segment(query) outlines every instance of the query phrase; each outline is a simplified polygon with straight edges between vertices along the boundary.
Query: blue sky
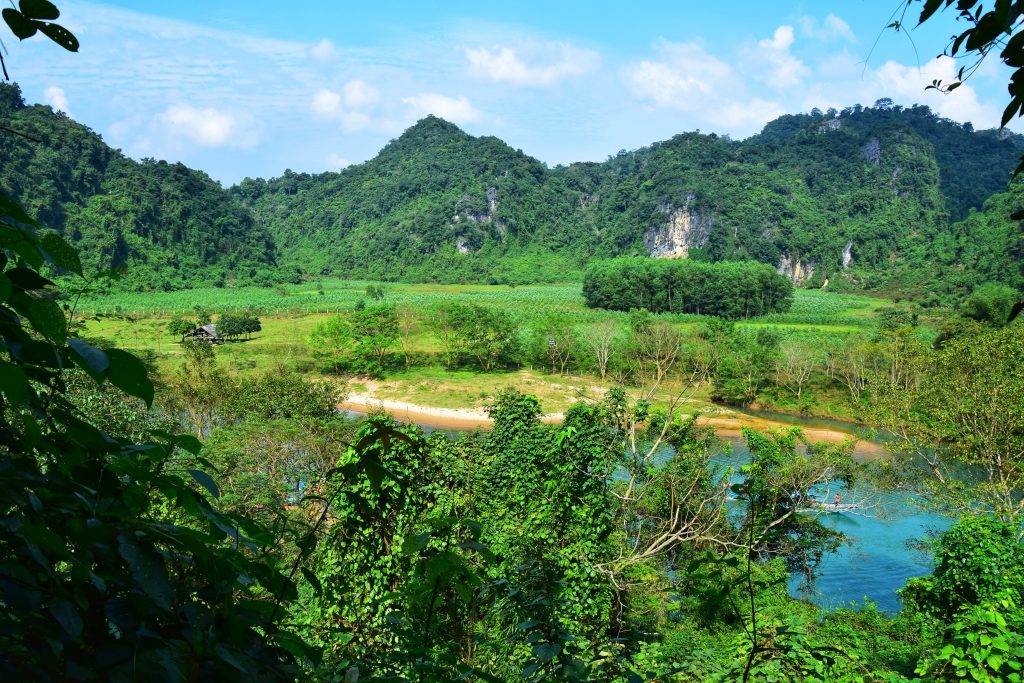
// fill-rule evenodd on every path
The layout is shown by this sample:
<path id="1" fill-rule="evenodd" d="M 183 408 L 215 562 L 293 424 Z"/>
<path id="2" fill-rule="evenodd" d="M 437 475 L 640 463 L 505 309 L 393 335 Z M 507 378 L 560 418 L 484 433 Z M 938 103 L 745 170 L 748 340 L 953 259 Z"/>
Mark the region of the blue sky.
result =
<path id="1" fill-rule="evenodd" d="M 81 52 L 73 56 L 37 37 L 22 43 L 5 36 L 8 68 L 29 101 L 49 103 L 90 127 L 128 155 L 182 161 L 229 185 L 247 176 L 271 178 L 287 168 L 315 173 L 365 161 L 420 117 L 433 112 L 475 135 L 494 135 L 549 164 L 596 160 L 692 129 L 746 138 L 779 114 L 871 103 L 883 96 L 902 104 L 926 103 L 944 116 L 982 128 L 996 126 L 1006 99 L 1007 72 L 994 61 L 978 70 L 968 84 L 947 96 L 924 89 L 933 79 L 950 80 L 959 64 L 939 55 L 957 26 L 951 12 L 904 34 L 884 29 L 900 0 L 831 2 L 532 2 L 366 2 L 311 0 L 294 4 L 259 0 L 204 2 L 116 0 L 102 3 L 64 1 L 62 22 L 81 39 Z"/>

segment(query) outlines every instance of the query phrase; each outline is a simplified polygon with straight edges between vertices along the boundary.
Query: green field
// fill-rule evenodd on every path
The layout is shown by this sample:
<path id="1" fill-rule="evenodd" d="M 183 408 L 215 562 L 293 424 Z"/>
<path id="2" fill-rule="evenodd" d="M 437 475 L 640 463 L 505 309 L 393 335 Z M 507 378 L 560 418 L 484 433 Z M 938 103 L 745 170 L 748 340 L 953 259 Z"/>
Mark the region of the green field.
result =
<path id="1" fill-rule="evenodd" d="M 161 371 L 173 370 L 181 355 L 181 344 L 167 332 L 167 321 L 175 316 L 194 317 L 196 305 L 215 315 L 254 307 L 261 318 L 263 330 L 248 341 L 232 342 L 218 346 L 219 363 L 235 372 L 265 371 L 279 366 L 317 373 L 307 339 L 319 322 L 333 315 L 350 312 L 357 302 L 366 298 L 367 281 L 326 280 L 277 288 L 199 289 L 160 293 L 119 294 L 80 301 L 78 308 L 84 319 L 86 336 L 113 341 L 123 348 L 153 355 Z M 580 327 L 612 317 L 626 326 L 626 313 L 585 308 L 579 284 L 521 286 L 449 285 L 384 283 L 386 302 L 412 308 L 422 319 L 410 342 L 412 353 L 431 360 L 406 370 L 399 361 L 381 382 L 375 384 L 373 396 L 444 408 L 479 408 L 503 387 L 517 386 L 538 396 L 547 411 L 558 412 L 579 399 L 603 390 L 597 377 L 582 375 L 555 376 L 529 365 L 512 372 L 447 371 L 439 361 L 440 343 L 425 323 L 435 305 L 450 301 L 473 302 L 508 314 L 525 336 L 539 314 L 555 311 L 568 316 Z M 870 331 L 876 325 L 875 310 L 890 303 L 884 299 L 814 290 L 797 290 L 791 311 L 738 322 L 739 327 L 776 329 L 784 338 L 835 340 Z M 847 418 L 840 401 L 823 397 L 820 413 Z M 664 315 L 684 329 L 690 329 L 702 319 L 698 315 Z M 710 408 L 705 387 L 693 397 L 705 408 Z"/>

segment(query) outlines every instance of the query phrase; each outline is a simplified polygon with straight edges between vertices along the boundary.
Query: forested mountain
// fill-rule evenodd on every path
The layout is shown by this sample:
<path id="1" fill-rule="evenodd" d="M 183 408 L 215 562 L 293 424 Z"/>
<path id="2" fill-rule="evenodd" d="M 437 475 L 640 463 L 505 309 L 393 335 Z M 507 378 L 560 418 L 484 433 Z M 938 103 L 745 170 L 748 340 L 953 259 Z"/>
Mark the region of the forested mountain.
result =
<path id="1" fill-rule="evenodd" d="M 977 254 L 1004 252 L 1005 243 L 991 243 L 979 251 L 960 242 L 964 227 L 952 224 L 980 207 L 989 196 L 1003 191 L 1024 144 L 1016 134 L 982 131 L 937 117 L 926 107 L 901 108 L 881 99 L 875 106 L 780 117 L 751 139 L 739 142 L 713 134 L 686 133 L 642 149 L 621 152 L 602 163 L 579 163 L 552 169 L 491 137 L 474 138 L 441 119 L 427 117 L 384 148 L 376 158 L 338 173 L 286 174 L 270 181 L 247 179 L 233 190 L 277 239 L 283 261 L 310 272 L 392 279 L 516 282 L 576 277 L 589 259 L 627 254 L 691 257 L 704 260 L 753 259 L 775 265 L 799 282 L 866 287 L 896 284 L 934 288 L 936 273 L 957 272 L 956 290 L 1001 273 Z M 986 238 L 1003 239 L 991 230 Z"/>
<path id="2" fill-rule="evenodd" d="M 247 179 L 226 191 L 199 170 L 152 160 L 134 161 L 107 146 L 94 132 L 46 106 L 26 106 L 16 85 L 1 85 L 0 112 L 10 127 L 42 141 L 37 144 L 11 134 L 0 136 L 0 184 L 42 220 L 80 246 L 89 271 L 126 265 L 128 285 L 137 288 L 177 288 L 197 283 L 269 282 L 318 275 L 431 281 L 524 282 L 576 279 L 591 260 L 625 255 L 684 256 L 699 260 L 756 260 L 773 265 L 801 285 L 856 288 L 897 287 L 906 292 L 964 293 L 981 281 L 996 279 L 1020 286 L 1020 227 L 1007 217 L 1021 190 L 1002 195 L 1024 144 L 1020 135 L 979 130 L 936 117 L 927 107 L 902 108 L 882 99 L 873 106 L 782 116 L 745 141 L 691 131 L 634 151 L 622 151 L 601 163 L 579 163 L 552 168 L 492 137 L 473 137 L 435 116 L 421 120 L 369 161 L 331 174 L 286 173 L 272 180 Z"/>
<path id="3" fill-rule="evenodd" d="M 7 127 L 39 141 L 32 141 L 11 133 L 0 135 L 0 188 L 17 198 L 43 225 L 57 230 L 79 248 L 86 271 L 123 270 L 125 283 L 134 288 L 180 288 L 197 281 L 214 282 L 236 279 L 241 282 L 276 281 L 276 253 L 269 233 L 254 223 L 251 213 L 204 173 L 180 165 L 149 159 L 137 162 L 109 147 L 93 131 L 45 105 L 26 106 L 17 85 L 0 84 L 0 116 Z"/>

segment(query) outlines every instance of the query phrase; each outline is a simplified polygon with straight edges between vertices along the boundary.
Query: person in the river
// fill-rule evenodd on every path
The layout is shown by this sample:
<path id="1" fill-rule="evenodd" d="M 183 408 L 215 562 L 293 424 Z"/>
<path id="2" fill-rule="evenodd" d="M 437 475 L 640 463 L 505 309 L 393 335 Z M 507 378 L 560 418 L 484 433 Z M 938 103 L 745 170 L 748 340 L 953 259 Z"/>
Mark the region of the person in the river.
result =
<path id="1" fill-rule="evenodd" d="M 834 497 L 834 506 L 837 507 L 840 505 L 840 495 L 838 492 Z"/>

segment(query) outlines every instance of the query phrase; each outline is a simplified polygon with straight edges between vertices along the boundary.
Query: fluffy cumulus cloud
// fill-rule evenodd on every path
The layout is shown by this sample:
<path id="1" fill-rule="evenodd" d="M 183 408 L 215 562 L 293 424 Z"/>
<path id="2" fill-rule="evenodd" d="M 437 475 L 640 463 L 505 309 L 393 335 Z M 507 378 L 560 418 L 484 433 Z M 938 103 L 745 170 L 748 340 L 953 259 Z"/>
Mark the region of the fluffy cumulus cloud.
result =
<path id="1" fill-rule="evenodd" d="M 318 90 L 314 95 L 310 105 L 310 110 L 316 119 L 339 122 L 345 131 L 349 132 L 367 129 L 374 123 L 373 110 L 379 99 L 379 93 L 376 88 L 361 80 L 351 80 L 344 84 L 340 92 L 325 88 Z"/>
<path id="2" fill-rule="evenodd" d="M 326 159 L 327 166 L 332 170 L 339 170 L 348 166 L 352 163 L 347 159 L 335 153 L 330 153 Z"/>
<path id="3" fill-rule="evenodd" d="M 157 116 L 157 120 L 166 131 L 179 138 L 190 141 L 204 147 L 214 148 L 225 147 L 251 147 L 256 141 L 256 137 L 251 127 L 251 120 L 244 116 L 213 108 L 199 108 L 183 104 L 177 104 L 169 107 Z"/>
<path id="4" fill-rule="evenodd" d="M 518 86 L 537 87 L 550 87 L 565 79 L 583 75 L 596 69 L 600 61 L 599 55 L 594 51 L 580 49 L 566 43 L 551 43 L 528 48 L 532 60 L 522 55 L 519 49 L 505 46 L 490 48 L 471 48 L 464 50 L 469 66 L 470 74 L 477 77 Z"/>
<path id="5" fill-rule="evenodd" d="M 925 104 L 941 116 L 958 121 L 971 121 L 978 129 L 998 126 L 1002 108 L 997 104 L 980 98 L 976 89 L 969 82 L 947 95 L 925 88 L 936 79 L 949 84 L 955 77 L 958 65 L 951 57 L 939 56 L 917 67 L 890 60 L 874 68 L 866 68 L 855 56 L 840 54 L 823 63 L 818 70 L 820 78 L 806 89 L 803 99 L 792 107 L 794 110 L 825 109 L 829 107 L 839 108 L 858 103 L 869 106 L 881 98 L 889 98 L 901 105 Z"/>
<path id="6" fill-rule="evenodd" d="M 329 39 L 323 38 L 310 49 L 310 54 L 315 61 L 322 63 L 326 63 L 334 60 L 337 56 L 337 50 L 335 46 Z"/>
<path id="7" fill-rule="evenodd" d="M 315 93 L 310 108 L 313 114 L 319 118 L 326 119 L 332 119 L 337 117 L 343 112 L 342 103 L 342 97 L 340 93 L 327 89 L 321 89 Z"/>
<path id="8" fill-rule="evenodd" d="M 790 52 L 795 40 L 794 28 L 788 25 L 784 25 L 777 28 L 772 37 L 760 40 L 755 47 L 744 49 L 742 63 L 747 67 L 754 77 L 777 89 L 792 88 L 799 85 L 810 73 L 810 69 L 798 58 Z"/>
<path id="9" fill-rule="evenodd" d="M 342 94 L 346 105 L 353 108 L 365 108 L 374 106 L 379 101 L 379 94 L 378 90 L 366 82 L 357 79 L 349 81 L 345 84 L 342 90 Z"/>
<path id="10" fill-rule="evenodd" d="M 65 92 L 63 88 L 52 86 L 46 88 L 43 94 L 45 103 L 50 105 L 56 111 L 68 112 L 68 100 Z"/>
<path id="11" fill-rule="evenodd" d="M 746 135 L 756 132 L 767 122 L 786 112 L 784 105 L 752 94 L 743 75 L 729 63 L 711 54 L 703 47 L 694 43 L 675 43 L 663 42 L 658 45 L 659 59 L 639 62 L 624 69 L 622 75 L 628 89 L 641 101 L 654 109 L 663 108 L 684 112 L 692 116 L 694 127 L 709 124 L 714 131 L 738 135 Z"/>
<path id="12" fill-rule="evenodd" d="M 415 118 L 419 118 L 429 115 L 434 115 L 456 124 L 472 123 L 480 120 L 482 113 L 464 96 L 454 98 L 435 93 L 422 93 L 402 98 L 402 102 L 408 106 L 410 114 Z"/>
<path id="13" fill-rule="evenodd" d="M 857 38 L 847 22 L 834 14 L 828 14 L 824 20 L 820 22 L 815 18 L 807 16 L 801 18 L 800 25 L 802 34 L 813 39 L 827 42 L 838 40 L 852 42 L 857 42 Z"/>
<path id="14" fill-rule="evenodd" d="M 1001 106 L 981 96 L 975 83 L 969 82 L 947 95 L 925 88 L 934 81 L 953 82 L 958 66 L 953 59 L 941 56 L 916 67 L 892 60 L 866 67 L 858 51 L 827 46 L 822 57 L 821 45 L 802 48 L 795 26 L 782 25 L 767 38 L 734 47 L 732 52 L 715 52 L 696 42 L 681 43 L 661 42 L 655 45 L 656 56 L 625 67 L 621 72 L 623 83 L 636 99 L 650 110 L 673 110 L 686 115 L 675 123 L 681 128 L 703 128 L 742 137 L 758 131 L 766 123 L 783 114 L 829 108 L 841 109 L 858 103 L 869 106 L 882 97 L 904 106 L 926 104 L 941 116 L 957 121 L 970 121 L 978 128 L 998 126 Z M 802 20 L 799 35 L 818 41 L 848 41 L 854 38 L 847 23 L 833 14 L 822 20 Z"/>
<path id="15" fill-rule="evenodd" d="M 983 127 L 997 126 L 1000 112 L 996 107 L 982 105 L 974 88 L 966 83 L 946 96 L 934 90 L 926 91 L 926 86 L 937 80 L 947 84 L 955 80 L 959 65 L 954 59 L 940 55 L 918 68 L 904 65 L 891 61 L 885 63 L 871 75 L 878 92 L 899 101 L 908 102 L 920 102 L 928 104 L 942 116 L 959 121 L 972 121 Z"/>
<path id="16" fill-rule="evenodd" d="M 717 100 L 721 93 L 740 85 L 736 72 L 728 63 L 713 56 L 702 47 L 694 43 L 674 43 L 664 42 L 659 45 L 660 59 L 642 61 L 625 69 L 623 73 L 626 84 L 636 97 L 654 106 L 690 111 L 706 108 L 710 100 Z"/>

